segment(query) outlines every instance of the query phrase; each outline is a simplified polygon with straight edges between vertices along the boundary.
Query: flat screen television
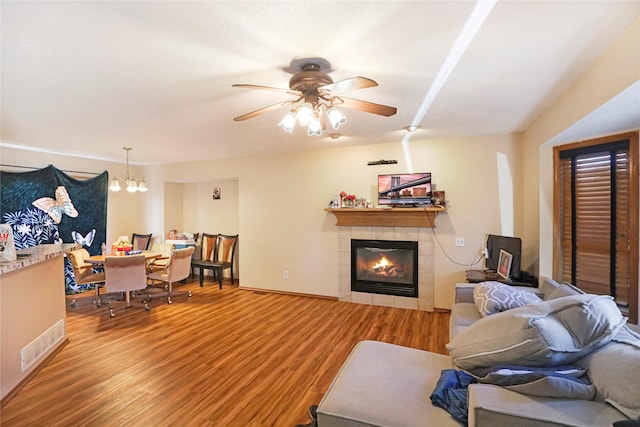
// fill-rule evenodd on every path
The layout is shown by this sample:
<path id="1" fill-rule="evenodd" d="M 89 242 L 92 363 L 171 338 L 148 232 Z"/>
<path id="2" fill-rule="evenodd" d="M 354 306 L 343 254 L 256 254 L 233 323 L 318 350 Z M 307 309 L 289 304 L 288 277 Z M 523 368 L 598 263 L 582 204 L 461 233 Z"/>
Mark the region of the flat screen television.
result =
<path id="1" fill-rule="evenodd" d="M 509 276 L 518 279 L 521 273 L 521 239 L 519 238 L 488 234 L 486 241 L 486 255 L 485 264 L 486 268 L 493 271 L 497 271 L 500 254 L 500 250 L 502 249 L 513 255 L 510 272 Z"/>
<path id="2" fill-rule="evenodd" d="M 431 184 L 431 173 L 401 173 L 399 174 L 384 174 L 378 175 L 378 205 L 399 206 L 427 205 L 431 203 L 431 197 L 432 193 Z"/>

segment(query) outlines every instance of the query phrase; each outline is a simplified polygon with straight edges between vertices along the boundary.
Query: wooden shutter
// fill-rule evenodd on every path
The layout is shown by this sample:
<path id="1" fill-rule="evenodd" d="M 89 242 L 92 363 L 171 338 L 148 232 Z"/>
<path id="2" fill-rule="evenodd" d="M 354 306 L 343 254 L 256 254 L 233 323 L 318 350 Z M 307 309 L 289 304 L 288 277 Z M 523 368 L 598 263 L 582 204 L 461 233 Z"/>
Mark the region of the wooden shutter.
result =
<path id="1" fill-rule="evenodd" d="M 631 318 L 637 318 L 637 256 L 638 245 L 632 240 L 637 238 L 637 194 L 637 176 L 634 183 L 632 172 L 633 166 L 629 140 L 619 140 L 602 144 L 572 145 L 565 149 L 556 149 L 557 173 L 556 195 L 558 211 L 556 215 L 556 234 L 560 253 L 556 253 L 556 275 L 563 281 L 572 283 L 589 293 L 612 295 L 623 309 L 631 306 L 635 310 Z"/>

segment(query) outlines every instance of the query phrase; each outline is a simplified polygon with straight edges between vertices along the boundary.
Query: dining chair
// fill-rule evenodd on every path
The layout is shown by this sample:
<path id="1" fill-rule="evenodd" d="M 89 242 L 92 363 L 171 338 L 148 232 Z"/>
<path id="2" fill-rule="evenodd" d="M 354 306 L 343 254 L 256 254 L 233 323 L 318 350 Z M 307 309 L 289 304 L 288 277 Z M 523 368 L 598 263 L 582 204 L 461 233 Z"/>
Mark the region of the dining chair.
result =
<path id="1" fill-rule="evenodd" d="M 105 287 L 107 293 L 124 292 L 126 304 L 125 309 L 131 307 L 130 300 L 131 292 L 145 289 L 147 285 L 146 260 L 144 255 L 140 254 L 139 255 L 121 256 L 105 256 Z M 109 308 L 110 316 L 114 317 L 113 301 L 109 301 Z M 144 307 L 149 310 L 148 303 Z"/>
<path id="2" fill-rule="evenodd" d="M 199 245 L 197 245 L 197 253 L 193 258 L 191 264 L 191 270 L 192 276 L 195 269 L 199 267 L 201 263 L 206 262 L 213 262 L 215 254 L 215 250 L 219 235 L 220 234 L 202 233 L 202 239 Z M 200 274 L 202 274 L 202 270 L 200 270 Z"/>
<path id="3" fill-rule="evenodd" d="M 101 283 L 103 285 L 105 281 L 105 275 L 104 271 L 96 272 L 94 266 L 85 262 L 90 256 L 89 252 L 86 249 L 82 248 L 67 252 L 67 256 L 71 263 L 75 280 L 77 285 L 94 284 L 95 288 L 96 299 L 94 299 L 93 303 L 99 306 L 101 304 L 100 287 Z"/>
<path id="4" fill-rule="evenodd" d="M 150 252 L 162 254 L 161 256 L 150 261 L 147 265 L 147 273 L 161 270 L 166 269 L 172 252 L 174 249 L 174 244 L 170 243 L 158 242 L 154 242 Z"/>
<path id="5" fill-rule="evenodd" d="M 162 270 L 153 272 L 147 274 L 147 279 L 152 280 L 150 286 L 153 287 L 156 281 L 167 283 L 167 303 L 172 304 L 171 296 L 178 294 L 185 294 L 189 297 L 192 296 L 191 291 L 173 291 L 173 284 L 183 280 L 190 276 L 191 257 L 195 248 L 191 246 L 186 248 L 174 250 L 171 254 L 166 268 Z M 156 296 L 164 296 L 165 292 L 159 294 L 155 293 L 147 293 L 147 301 Z"/>
<path id="6" fill-rule="evenodd" d="M 222 288 L 223 278 L 225 270 L 229 269 L 230 271 L 231 284 L 234 284 L 234 263 L 236 248 L 239 235 L 224 235 L 220 234 L 217 238 L 212 262 L 206 259 L 192 265 L 199 269 L 200 286 L 202 287 L 204 283 L 204 270 L 212 270 L 214 274 L 214 279 L 217 278 L 221 290 Z"/>
<path id="7" fill-rule="evenodd" d="M 152 234 L 143 234 L 133 233 L 132 236 L 131 242 L 133 246 L 133 250 L 148 250 L 151 240 Z"/>

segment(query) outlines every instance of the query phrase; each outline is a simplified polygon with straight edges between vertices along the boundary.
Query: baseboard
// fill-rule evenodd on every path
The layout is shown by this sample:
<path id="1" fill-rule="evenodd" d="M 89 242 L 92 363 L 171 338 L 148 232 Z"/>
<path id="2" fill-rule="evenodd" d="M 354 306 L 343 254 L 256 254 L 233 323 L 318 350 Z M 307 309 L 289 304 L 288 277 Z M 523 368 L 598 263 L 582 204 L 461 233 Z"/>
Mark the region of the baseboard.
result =
<path id="1" fill-rule="evenodd" d="M 292 296 L 307 297 L 321 299 L 333 300 L 337 301 L 339 299 L 336 297 L 312 294 L 292 292 L 288 291 L 272 290 L 270 289 L 254 288 L 239 286 L 238 289 L 240 290 L 251 291 L 257 293 L 270 293 L 288 295 Z"/>
<path id="2" fill-rule="evenodd" d="M 40 361 L 38 365 L 26 376 L 11 390 L 0 400 L 0 408 L 4 407 L 26 384 L 44 367 L 48 364 L 51 359 L 57 354 L 69 343 L 69 339 L 66 336 L 65 339 L 61 341 L 44 359 Z"/>
<path id="3" fill-rule="evenodd" d="M 287 295 L 305 297 L 316 298 L 321 299 L 332 300 L 336 301 L 340 298 L 335 297 L 313 294 L 292 292 L 288 291 L 284 291 L 267 289 L 246 287 L 239 285 L 238 288 L 240 290 L 250 291 L 258 293 L 271 293 Z M 450 314 L 452 310 L 441 308 L 434 308 L 432 312 L 439 313 L 446 313 Z"/>

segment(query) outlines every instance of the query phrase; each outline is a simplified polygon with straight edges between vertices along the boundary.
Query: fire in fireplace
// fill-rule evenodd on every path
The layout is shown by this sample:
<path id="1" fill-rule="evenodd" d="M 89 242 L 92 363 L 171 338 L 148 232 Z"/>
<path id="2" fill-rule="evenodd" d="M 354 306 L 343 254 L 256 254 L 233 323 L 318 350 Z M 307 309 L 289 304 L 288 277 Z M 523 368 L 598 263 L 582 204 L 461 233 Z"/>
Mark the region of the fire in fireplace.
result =
<path id="1" fill-rule="evenodd" d="M 418 298 L 418 243 L 413 241 L 396 241 L 351 239 L 351 291 L 411 297 Z"/>

